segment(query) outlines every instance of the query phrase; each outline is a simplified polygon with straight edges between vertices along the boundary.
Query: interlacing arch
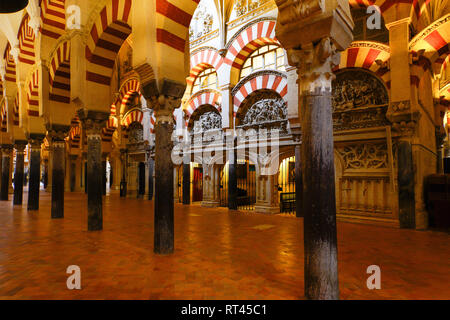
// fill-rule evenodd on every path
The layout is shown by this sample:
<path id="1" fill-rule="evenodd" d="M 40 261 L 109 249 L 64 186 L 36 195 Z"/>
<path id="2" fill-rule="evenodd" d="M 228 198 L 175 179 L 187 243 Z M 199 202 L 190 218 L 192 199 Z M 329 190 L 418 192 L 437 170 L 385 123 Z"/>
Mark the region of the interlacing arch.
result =
<path id="1" fill-rule="evenodd" d="M 115 131 L 118 127 L 118 119 L 114 116 L 110 116 L 107 122 L 106 127 L 102 129 L 102 141 L 106 142 L 110 142 Z"/>
<path id="2" fill-rule="evenodd" d="M 350 68 L 363 68 L 371 71 L 383 80 L 387 88 L 390 88 L 390 71 L 388 68 L 388 62 L 390 58 L 390 50 L 389 46 L 377 42 L 365 41 L 354 41 L 346 50 L 341 53 L 340 64 L 333 69 L 335 72 L 341 69 Z"/>
<path id="3" fill-rule="evenodd" d="M 13 122 L 14 126 L 19 126 L 20 121 L 19 116 L 19 93 L 17 92 L 14 100 L 13 113 Z"/>
<path id="4" fill-rule="evenodd" d="M 58 39 L 62 35 L 65 33 L 66 24 L 65 9 L 65 0 L 41 0 L 40 2 L 42 23 L 41 24 L 40 32 L 44 35 L 54 39 Z"/>
<path id="5" fill-rule="evenodd" d="M 39 115 L 39 70 L 36 68 L 33 72 L 31 77 L 28 82 L 27 89 L 27 94 L 28 108 L 27 112 L 28 116 L 33 117 L 38 117 Z"/>
<path id="6" fill-rule="evenodd" d="M 7 47 L 6 47 L 4 55 L 5 67 L 5 80 L 14 83 L 16 83 L 16 65 L 13 57 L 11 53 L 10 54 L 11 47 L 9 43 L 8 43 Z"/>
<path id="7" fill-rule="evenodd" d="M 139 94 L 139 98 L 140 97 L 142 96 L 141 92 L 141 88 L 139 80 L 135 78 L 133 78 L 125 81 L 121 87 L 119 91 L 119 95 L 117 100 L 116 103 L 120 101 L 120 114 L 123 115 L 124 113 L 130 105 L 131 101 L 130 102 L 130 97 L 134 94 Z"/>
<path id="8" fill-rule="evenodd" d="M 19 54 L 19 62 L 30 65 L 34 65 L 35 61 L 35 48 L 34 44 L 35 38 L 34 30 L 29 25 L 30 18 L 27 13 L 23 18 L 20 26 L 18 34 L 19 46 L 20 51 Z"/>
<path id="9" fill-rule="evenodd" d="M 116 56 L 122 44 L 131 33 L 130 21 L 130 15 L 132 0 L 110 0 L 102 10 L 92 27 L 87 41 L 86 52 L 86 57 L 89 62 L 86 73 L 86 80 L 102 85 L 109 86 L 111 81 L 112 72 L 115 62 Z"/>
<path id="10" fill-rule="evenodd" d="M 65 41 L 59 45 L 52 58 L 49 70 L 50 76 L 49 83 L 50 81 L 50 100 L 51 100 L 68 104 L 70 103 L 70 41 Z"/>
<path id="11" fill-rule="evenodd" d="M 198 75 L 203 71 L 209 68 L 214 68 L 217 72 L 222 65 L 223 59 L 217 51 L 216 49 L 212 48 L 201 48 L 194 52 L 191 56 L 190 60 L 190 64 L 191 68 L 189 76 L 186 80 L 188 88 L 187 87 L 188 92 L 193 85 Z"/>
<path id="12" fill-rule="evenodd" d="M 191 116 L 199 106 L 207 104 L 214 106 L 220 113 L 221 109 L 221 100 L 222 98 L 221 93 L 216 90 L 210 89 L 200 91 L 195 94 L 187 101 L 185 110 L 187 118 L 186 123 L 188 123 L 188 121 Z"/>
<path id="13" fill-rule="evenodd" d="M 254 73 L 240 81 L 232 91 L 233 101 L 233 113 L 236 118 L 239 108 L 244 100 L 252 93 L 258 90 L 266 89 L 275 91 L 287 102 L 287 95 L 288 83 L 286 75 L 280 72 L 274 71 L 260 71 Z"/>
<path id="14" fill-rule="evenodd" d="M 6 98 L 4 98 L 1 100 L 0 113 L 0 131 L 3 132 L 7 132 L 7 107 Z"/>
<path id="15" fill-rule="evenodd" d="M 137 122 L 143 125 L 143 114 L 142 110 L 138 109 L 139 108 L 134 108 L 126 113 L 122 121 L 122 126 L 126 127 L 128 130 L 128 128 L 133 122 Z"/>

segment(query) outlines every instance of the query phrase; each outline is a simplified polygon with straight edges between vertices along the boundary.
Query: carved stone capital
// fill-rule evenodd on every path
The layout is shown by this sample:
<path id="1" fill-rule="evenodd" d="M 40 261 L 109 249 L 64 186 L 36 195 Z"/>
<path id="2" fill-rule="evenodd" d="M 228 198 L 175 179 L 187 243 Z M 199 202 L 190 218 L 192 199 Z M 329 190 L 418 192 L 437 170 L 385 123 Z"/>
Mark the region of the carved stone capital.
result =
<path id="1" fill-rule="evenodd" d="M 387 115 L 388 120 L 392 123 L 392 129 L 396 132 L 403 137 L 411 137 L 415 135 L 417 128 L 418 123 L 421 116 L 420 112 L 414 112 L 410 113 L 392 114 Z"/>
<path id="2" fill-rule="evenodd" d="M 101 139 L 102 130 L 106 125 L 108 118 L 109 120 L 110 113 L 108 112 L 81 109 L 77 111 L 77 113 L 80 120 L 83 128 L 86 132 L 88 139 L 92 138 Z"/>
<path id="3" fill-rule="evenodd" d="M 332 70 L 335 66 L 339 64 L 340 56 L 335 45 L 329 37 L 321 39 L 317 44 L 310 43 L 302 47 L 302 49 L 287 49 L 289 64 L 297 67 L 297 71 L 299 76 L 298 82 L 300 87 L 301 94 L 330 94 L 332 90 L 332 80 L 334 80 L 335 76 Z"/>
<path id="4" fill-rule="evenodd" d="M 1 152 L 2 156 L 10 156 L 13 149 L 13 145 L 9 144 L 2 144 L 1 147 Z"/>
<path id="5" fill-rule="evenodd" d="M 316 43 L 325 38 L 331 37 L 332 41 L 339 50 L 343 50 L 347 48 L 353 40 L 352 31 L 354 26 L 348 1 L 336 0 L 275 0 L 279 11 L 277 21 L 276 30 L 277 38 L 285 49 L 302 48 L 309 43 Z"/>
<path id="6" fill-rule="evenodd" d="M 173 111 L 180 106 L 182 98 L 184 94 L 186 85 L 172 80 L 164 79 L 159 82 L 155 79 L 142 86 L 142 91 L 144 96 L 155 112 L 156 122 L 164 122 L 173 123 Z"/>
<path id="7" fill-rule="evenodd" d="M 67 136 L 70 130 L 70 125 L 49 124 L 46 124 L 47 133 L 47 137 L 50 143 L 60 142 L 64 142 L 64 140 Z"/>
<path id="8" fill-rule="evenodd" d="M 14 143 L 14 147 L 16 151 L 16 154 L 23 153 L 28 143 L 28 141 L 24 140 L 15 140 Z"/>

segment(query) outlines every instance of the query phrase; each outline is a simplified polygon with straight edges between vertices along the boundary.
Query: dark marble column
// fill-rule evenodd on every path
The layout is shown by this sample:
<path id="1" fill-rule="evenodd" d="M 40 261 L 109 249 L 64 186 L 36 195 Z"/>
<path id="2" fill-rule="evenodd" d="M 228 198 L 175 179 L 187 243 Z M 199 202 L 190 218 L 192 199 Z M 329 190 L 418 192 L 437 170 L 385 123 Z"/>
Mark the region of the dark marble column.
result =
<path id="1" fill-rule="evenodd" d="M 45 135 L 33 137 L 29 140 L 30 145 L 30 149 L 29 176 L 28 201 L 27 210 L 32 211 L 39 209 L 39 203 L 40 181 L 40 176 L 41 144 Z"/>
<path id="2" fill-rule="evenodd" d="M 24 172 L 24 150 L 28 141 L 15 141 L 16 157 L 16 161 L 14 177 L 14 196 L 13 205 L 22 205 L 23 199 Z"/>
<path id="3" fill-rule="evenodd" d="M 315 45 L 301 50 L 289 50 L 290 61 L 298 65 L 299 85 L 299 104 L 302 134 L 301 155 L 298 157 L 299 148 L 296 148 L 296 157 L 301 158 L 301 170 L 303 185 L 303 193 L 301 209 L 304 217 L 304 245 L 305 257 L 304 262 L 305 296 L 309 299 L 339 299 L 339 289 L 337 259 L 337 241 L 336 218 L 334 151 L 333 124 L 332 117 L 332 82 L 333 76 L 332 67 L 339 57 L 333 49 L 329 38 L 325 38 Z M 323 56 L 319 59 L 316 57 L 319 53 Z M 300 170 L 296 164 L 296 170 Z"/>
<path id="4" fill-rule="evenodd" d="M 237 163 L 237 154 L 236 149 L 229 151 L 229 155 L 228 162 L 229 160 L 228 177 L 228 208 L 231 210 L 237 210 L 238 208 L 237 195 L 238 197 L 237 177 L 237 173 L 236 169 Z M 234 142 L 234 148 L 236 148 L 236 139 Z"/>
<path id="5" fill-rule="evenodd" d="M 70 126 L 51 124 L 53 125 L 47 125 L 48 139 L 50 142 L 50 146 L 52 161 L 52 193 L 51 216 L 52 219 L 64 218 L 64 206 L 65 174 L 65 169 L 66 165 L 65 158 L 65 143 L 64 139 L 70 129 Z"/>
<path id="6" fill-rule="evenodd" d="M 174 193 L 173 174 L 173 163 L 171 159 L 172 146 L 173 144 L 171 137 L 173 129 L 173 123 L 168 121 L 158 121 L 158 117 L 155 127 L 155 137 L 156 141 L 155 152 L 155 203 L 154 218 L 155 222 L 154 245 L 154 252 L 160 254 L 168 254 L 173 253 L 174 247 L 174 204 L 173 197 Z"/>
<path id="7" fill-rule="evenodd" d="M 69 155 L 70 161 L 70 191 L 73 192 L 75 191 L 76 187 L 76 180 L 77 171 L 76 173 L 77 167 L 76 163 L 78 156 L 76 155 Z"/>
<path id="8" fill-rule="evenodd" d="M 183 163 L 183 169 L 182 190 L 182 194 L 183 204 L 185 205 L 189 205 L 190 203 L 190 186 L 191 181 L 190 170 L 190 163 Z"/>
<path id="9" fill-rule="evenodd" d="M 412 146 L 410 141 L 404 140 L 400 140 L 397 145 L 398 167 L 398 183 L 399 205 L 399 222 L 401 228 L 415 228 L 415 203 L 414 180 L 414 171 L 412 151 Z"/>
<path id="10" fill-rule="evenodd" d="M 79 118 L 82 122 L 83 128 L 86 132 L 87 140 L 87 182 L 88 204 L 88 231 L 97 231 L 103 229 L 102 204 L 103 177 L 102 162 L 101 139 L 101 133 L 102 129 L 106 124 L 106 122 L 109 117 L 109 113 L 82 109 L 77 111 Z"/>
<path id="11" fill-rule="evenodd" d="M 154 161 L 150 156 L 148 162 L 149 174 L 149 178 L 148 176 L 149 182 L 148 180 L 149 185 L 148 200 L 152 200 L 153 199 L 154 191 L 154 187 L 153 189 L 154 183 L 154 178 L 153 180 L 154 172 Z"/>
<path id="12" fill-rule="evenodd" d="M 9 189 L 9 185 L 10 171 L 11 161 L 12 145 L 4 144 L 1 147 L 2 166 L 1 185 L 0 196 L 0 200 L 4 201 L 8 201 L 9 199 L 8 195 Z"/>
<path id="13" fill-rule="evenodd" d="M 294 140 L 297 144 L 295 146 L 295 179 L 296 201 L 296 216 L 299 217 L 303 217 L 302 204 L 303 206 L 303 187 L 301 161 L 301 150 L 300 137 L 295 137 Z"/>
<path id="14" fill-rule="evenodd" d="M 120 183 L 120 197 L 126 197 L 127 193 L 127 182 L 126 178 L 127 162 L 127 150 L 125 149 L 120 149 L 120 154 L 121 152 L 120 158 L 121 156 L 122 175 Z"/>
<path id="15" fill-rule="evenodd" d="M 149 105 L 152 105 L 156 116 L 155 133 L 155 190 L 154 213 L 154 252 L 158 254 L 171 254 L 174 250 L 174 174 L 172 158 L 173 143 L 172 138 L 173 126 L 173 110 L 180 106 L 181 100 L 186 88 L 185 84 L 166 79 L 160 79 L 160 81 L 152 80 L 145 84 L 141 85 L 141 90 Z"/>

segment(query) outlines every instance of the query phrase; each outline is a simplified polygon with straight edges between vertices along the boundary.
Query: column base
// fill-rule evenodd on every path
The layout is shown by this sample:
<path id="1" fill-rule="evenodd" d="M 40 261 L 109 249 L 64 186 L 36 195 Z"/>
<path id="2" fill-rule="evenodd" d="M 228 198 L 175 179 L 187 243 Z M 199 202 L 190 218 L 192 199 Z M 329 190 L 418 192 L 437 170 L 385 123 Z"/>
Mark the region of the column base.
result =
<path id="1" fill-rule="evenodd" d="M 428 212 L 427 212 L 424 210 L 420 210 L 416 208 L 415 217 L 415 221 L 416 225 L 415 228 L 417 230 L 424 230 L 428 229 L 429 225 L 429 221 Z"/>
<path id="2" fill-rule="evenodd" d="M 220 201 L 210 200 L 204 200 L 203 202 L 202 200 L 201 206 L 204 207 L 212 208 L 215 207 L 219 207 L 220 205 Z"/>
<path id="3" fill-rule="evenodd" d="M 257 213 L 272 214 L 276 214 L 280 213 L 280 208 L 277 206 L 273 206 L 261 204 L 256 204 L 255 207 L 255 212 Z"/>

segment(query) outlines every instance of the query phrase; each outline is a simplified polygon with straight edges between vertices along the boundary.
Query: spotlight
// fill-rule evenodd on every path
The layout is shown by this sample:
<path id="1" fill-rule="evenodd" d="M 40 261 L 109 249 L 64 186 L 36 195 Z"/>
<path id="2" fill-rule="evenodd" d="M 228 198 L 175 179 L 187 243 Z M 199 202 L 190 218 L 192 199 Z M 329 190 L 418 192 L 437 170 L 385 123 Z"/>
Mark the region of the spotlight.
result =
<path id="1" fill-rule="evenodd" d="M 28 0 L 0 0 L 0 13 L 12 13 L 17 12 L 25 8 L 28 4 Z"/>

